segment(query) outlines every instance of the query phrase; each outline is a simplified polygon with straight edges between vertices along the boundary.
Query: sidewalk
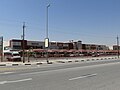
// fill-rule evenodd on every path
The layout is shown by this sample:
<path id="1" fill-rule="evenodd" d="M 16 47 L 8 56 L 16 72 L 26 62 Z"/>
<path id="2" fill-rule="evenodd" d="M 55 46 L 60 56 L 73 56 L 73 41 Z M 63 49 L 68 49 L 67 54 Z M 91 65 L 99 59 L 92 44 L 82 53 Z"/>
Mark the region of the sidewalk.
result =
<path id="1" fill-rule="evenodd" d="M 77 57 L 71 58 L 67 58 L 67 57 L 63 59 L 59 58 L 61 59 L 52 59 L 54 58 L 50 59 L 49 60 L 50 63 L 48 64 L 61 63 L 65 63 L 78 62 L 84 62 L 89 61 L 102 60 L 107 60 L 114 59 L 118 59 L 117 56 L 108 56 L 106 57 L 84 57 L 80 58 L 82 57 L 77 58 L 79 57 L 75 58 Z M 44 59 L 42 60 L 39 59 L 35 60 L 33 62 L 33 60 L 29 62 L 26 61 L 25 63 L 21 62 L 0 62 L 0 66 L 24 66 L 22 65 L 26 66 L 37 65 L 47 64 L 46 60 Z"/>

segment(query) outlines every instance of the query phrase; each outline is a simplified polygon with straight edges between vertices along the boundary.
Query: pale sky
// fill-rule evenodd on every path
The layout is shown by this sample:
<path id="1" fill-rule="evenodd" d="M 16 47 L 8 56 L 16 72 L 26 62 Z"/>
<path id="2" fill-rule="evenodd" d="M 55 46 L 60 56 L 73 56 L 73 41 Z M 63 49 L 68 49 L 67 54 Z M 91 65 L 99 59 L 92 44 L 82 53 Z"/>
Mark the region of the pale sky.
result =
<path id="1" fill-rule="evenodd" d="M 1 36 L 3 36 L 5 40 L 9 40 L 13 38 L 17 38 L 21 39 L 22 31 L 22 22 L 26 22 L 25 38 L 31 40 L 37 40 L 43 41 L 46 36 L 46 7 L 49 2 L 51 5 L 49 9 L 49 37 L 51 41 L 63 41 L 76 40 L 80 40 L 84 42 L 82 43 L 88 43 L 103 44 L 111 46 L 116 43 L 116 38 L 118 34 L 119 37 L 120 29 L 120 0 L 0 0 L 0 26 L 0 30 Z"/>

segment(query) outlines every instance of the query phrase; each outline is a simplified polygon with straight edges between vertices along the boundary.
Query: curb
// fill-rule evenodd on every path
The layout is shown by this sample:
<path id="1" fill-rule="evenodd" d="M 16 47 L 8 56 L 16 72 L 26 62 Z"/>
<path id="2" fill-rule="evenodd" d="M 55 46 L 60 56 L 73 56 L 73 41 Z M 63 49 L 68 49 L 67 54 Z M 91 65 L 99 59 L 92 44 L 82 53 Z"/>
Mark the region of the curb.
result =
<path id="1" fill-rule="evenodd" d="M 4 63 L 0 64 L 0 66 L 27 66 L 38 65 L 47 64 L 60 63 L 68 63 L 77 62 L 75 63 L 80 62 L 84 62 L 88 61 L 86 62 L 92 61 L 105 60 L 113 59 L 117 59 L 117 57 L 112 58 L 114 57 L 109 58 L 111 57 L 106 58 L 102 57 L 104 58 L 94 58 L 88 59 L 90 58 L 86 59 L 80 59 L 74 60 L 70 60 L 64 61 L 66 60 L 56 61 L 52 61 L 48 63 L 44 62 L 40 62 L 26 63 Z"/>
<path id="2" fill-rule="evenodd" d="M 19 63 L 11 64 L 0 64 L 0 66 L 25 66 L 38 65 L 42 65 L 44 63 L 39 62 L 37 63 L 32 63 L 34 64 L 28 63 L 23 63 L 17 64 Z M 48 63 L 51 64 L 53 63 Z"/>
<path id="3" fill-rule="evenodd" d="M 27 64 L 23 64 L 26 65 L 31 65 L 33 64 L 25 63 Z"/>
<path id="4" fill-rule="evenodd" d="M 44 63 L 36 63 L 36 65 L 40 65 Z"/>
<path id="5" fill-rule="evenodd" d="M 6 66 L 6 64 L 0 64 L 0 66 Z"/>
<path id="6" fill-rule="evenodd" d="M 79 62 L 79 60 L 75 60 L 75 62 Z"/>
<path id="7" fill-rule="evenodd" d="M 68 61 L 68 63 L 71 63 L 73 61 Z"/>
<path id="8" fill-rule="evenodd" d="M 12 66 L 18 66 L 20 64 L 12 64 Z"/>
<path id="9" fill-rule="evenodd" d="M 59 63 L 66 63 L 63 61 L 56 61 Z"/>

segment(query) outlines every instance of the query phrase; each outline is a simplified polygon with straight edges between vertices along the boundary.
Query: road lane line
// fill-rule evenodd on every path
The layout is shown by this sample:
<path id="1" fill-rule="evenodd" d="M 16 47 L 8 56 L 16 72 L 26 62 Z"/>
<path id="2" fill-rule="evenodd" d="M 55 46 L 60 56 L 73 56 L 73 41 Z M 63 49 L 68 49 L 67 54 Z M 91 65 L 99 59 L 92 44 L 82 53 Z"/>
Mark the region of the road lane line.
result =
<path id="1" fill-rule="evenodd" d="M 75 80 L 84 78 L 96 76 L 97 74 L 96 72 L 95 74 L 91 74 L 85 75 L 82 76 L 69 79 L 71 82 L 71 80 Z"/>
<path id="2" fill-rule="evenodd" d="M 28 79 L 24 79 L 12 81 L 1 81 L 0 84 L 6 84 L 19 82 L 29 81 L 33 79 L 31 78 L 26 78 Z"/>
<path id="3" fill-rule="evenodd" d="M 55 70 L 43 71 L 36 72 L 24 73 L 18 75 L 32 75 L 45 73 L 49 72 L 53 72 L 58 71 L 56 72 L 66 70 L 71 70 L 82 69 L 91 68 L 100 67 L 113 65 L 120 64 L 120 63 L 104 63 L 106 64 L 102 64 L 92 65 L 86 66 L 78 67 L 64 68 Z"/>
<path id="4" fill-rule="evenodd" d="M 11 74 L 15 72 L 2 72 L 4 73 L 0 73 L 0 75 Z"/>

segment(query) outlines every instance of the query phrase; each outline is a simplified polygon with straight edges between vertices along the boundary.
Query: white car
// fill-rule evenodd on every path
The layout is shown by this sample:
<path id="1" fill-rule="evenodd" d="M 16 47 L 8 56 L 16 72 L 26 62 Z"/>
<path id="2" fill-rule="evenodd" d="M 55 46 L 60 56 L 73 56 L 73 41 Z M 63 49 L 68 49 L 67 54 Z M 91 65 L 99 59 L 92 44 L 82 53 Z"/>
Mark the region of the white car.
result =
<path id="1" fill-rule="evenodd" d="M 14 51 L 13 51 L 9 52 L 9 54 L 7 56 L 8 61 L 21 61 L 21 57 L 19 53 L 20 52 Z"/>

